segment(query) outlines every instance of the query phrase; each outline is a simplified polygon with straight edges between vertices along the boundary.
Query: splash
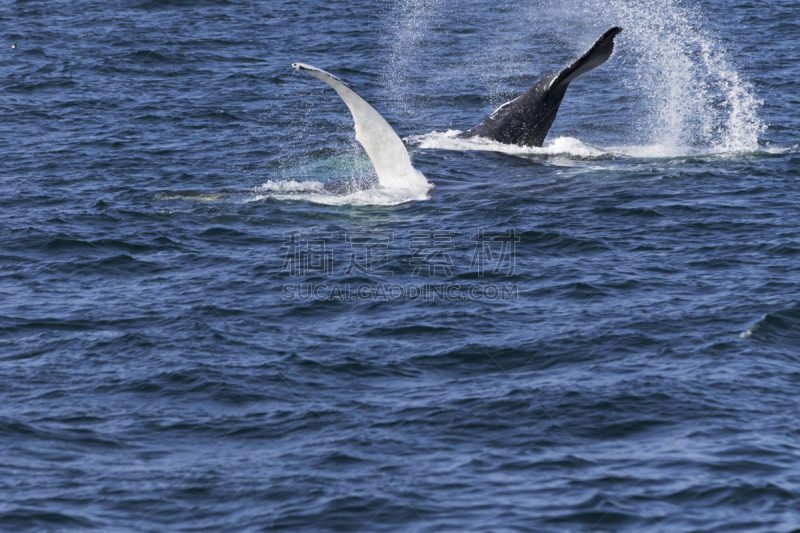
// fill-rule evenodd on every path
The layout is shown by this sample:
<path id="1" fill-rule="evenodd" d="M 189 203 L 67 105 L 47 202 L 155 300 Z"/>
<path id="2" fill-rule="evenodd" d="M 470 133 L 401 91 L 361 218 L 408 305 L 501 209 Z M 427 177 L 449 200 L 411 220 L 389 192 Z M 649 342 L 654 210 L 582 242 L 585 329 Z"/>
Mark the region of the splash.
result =
<path id="1" fill-rule="evenodd" d="M 328 149 L 314 157 L 309 154 L 304 157 L 294 157 L 275 163 L 272 177 L 265 182 L 249 191 L 245 202 L 261 201 L 269 198 L 285 201 L 304 201 L 326 205 L 352 205 L 356 206 L 371 205 L 395 205 L 412 201 L 423 201 L 429 199 L 429 191 L 433 186 L 425 179 L 403 184 L 399 187 L 385 187 L 380 184 L 374 166 L 363 149 L 351 145 L 340 151 Z M 335 154 L 325 156 L 331 152 Z"/>
<path id="2" fill-rule="evenodd" d="M 418 109 L 417 102 L 421 96 L 414 90 L 425 81 L 418 75 L 413 74 L 419 70 L 415 67 L 424 61 L 424 53 L 430 46 L 427 39 L 432 30 L 433 20 L 438 16 L 440 8 L 445 4 L 446 0 L 406 0 L 396 4 L 393 12 L 388 15 L 387 19 L 392 21 L 392 28 L 389 34 L 391 38 L 389 63 L 387 73 L 383 78 L 384 85 L 387 89 L 388 97 L 396 111 L 407 121 L 413 120 L 414 111 Z"/>
<path id="3" fill-rule="evenodd" d="M 724 41 L 712 33 L 713 24 L 691 0 L 578 0 L 568 3 L 552 0 L 534 2 L 504 1 L 482 6 L 480 20 L 474 20 L 478 11 L 453 0 L 406 0 L 395 7 L 391 40 L 392 55 L 387 77 L 394 105 L 416 122 L 436 120 L 436 115 L 419 93 L 423 90 L 429 94 L 467 101 L 481 100 L 484 110 L 475 109 L 474 124 L 499 104 L 524 92 L 537 78 L 564 67 L 604 31 L 613 26 L 623 27 L 611 69 L 596 74 L 592 84 L 575 89 L 571 98 L 583 97 L 592 104 L 586 114 L 574 107 L 568 116 L 564 107 L 554 129 L 566 128 L 569 136 L 593 134 L 589 131 L 603 131 L 603 142 L 625 146 L 607 150 L 641 157 L 676 157 L 692 155 L 759 151 L 758 136 L 766 128 L 757 115 L 761 104 L 752 85 L 740 76 L 732 62 Z M 471 24 L 475 35 L 456 35 L 458 29 Z M 473 123 L 445 126 L 472 127 Z M 470 7 L 477 0 L 464 0 Z M 442 129 L 439 123 L 427 126 Z"/>
<path id="4" fill-rule="evenodd" d="M 621 25 L 626 29 L 620 47 L 620 58 L 628 73 L 624 76 L 625 84 L 632 94 L 642 95 L 645 111 L 638 117 L 637 127 L 642 140 L 651 147 L 656 155 L 673 156 L 702 152 L 711 153 L 754 151 L 758 149 L 758 133 L 765 129 L 756 112 L 762 103 L 753 96 L 753 87 L 742 79 L 726 58 L 726 53 L 704 25 L 707 21 L 698 8 L 672 0 L 580 0 L 576 6 L 593 23 Z"/>

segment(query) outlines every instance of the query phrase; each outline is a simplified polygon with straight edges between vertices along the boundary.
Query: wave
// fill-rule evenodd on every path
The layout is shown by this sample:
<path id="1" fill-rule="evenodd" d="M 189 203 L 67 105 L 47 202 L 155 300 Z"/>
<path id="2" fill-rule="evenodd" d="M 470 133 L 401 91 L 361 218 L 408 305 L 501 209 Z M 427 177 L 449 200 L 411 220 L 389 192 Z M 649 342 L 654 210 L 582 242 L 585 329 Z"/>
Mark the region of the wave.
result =
<path id="1" fill-rule="evenodd" d="M 797 304 L 792 307 L 784 309 L 764 315 L 753 327 L 740 334 L 740 337 L 744 339 L 750 339 L 771 345 L 785 347 L 795 349 L 800 346 L 800 329 L 797 328 L 800 323 L 800 304 Z"/>

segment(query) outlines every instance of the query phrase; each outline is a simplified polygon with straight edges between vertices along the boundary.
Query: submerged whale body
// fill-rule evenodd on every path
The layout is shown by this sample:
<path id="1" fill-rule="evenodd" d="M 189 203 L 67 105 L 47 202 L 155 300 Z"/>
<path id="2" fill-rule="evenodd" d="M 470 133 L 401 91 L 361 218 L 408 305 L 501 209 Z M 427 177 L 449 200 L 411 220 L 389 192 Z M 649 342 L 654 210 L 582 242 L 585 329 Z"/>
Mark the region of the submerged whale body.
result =
<path id="1" fill-rule="evenodd" d="M 579 76 L 605 63 L 612 55 L 614 48 L 614 37 L 622 31 L 618 26 L 607 31 L 578 59 L 566 68 L 558 72 L 550 74 L 541 79 L 519 97 L 502 105 L 489 117 L 474 128 L 458 135 L 462 138 L 480 137 L 506 144 L 541 147 L 554 121 L 569 84 Z"/>

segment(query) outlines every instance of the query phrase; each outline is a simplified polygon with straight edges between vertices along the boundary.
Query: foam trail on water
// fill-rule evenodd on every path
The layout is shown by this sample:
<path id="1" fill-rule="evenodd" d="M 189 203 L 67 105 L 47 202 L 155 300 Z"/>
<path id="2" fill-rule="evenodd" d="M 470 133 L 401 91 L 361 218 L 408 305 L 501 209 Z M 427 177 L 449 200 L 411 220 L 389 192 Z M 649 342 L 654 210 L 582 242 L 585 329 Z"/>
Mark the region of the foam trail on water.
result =
<path id="1" fill-rule="evenodd" d="M 290 179 L 288 180 L 269 180 L 260 186 L 255 188 L 253 192 L 257 194 L 284 193 L 282 194 L 299 193 L 325 193 L 324 185 L 322 182 L 310 180 L 306 181 L 299 181 Z"/>
<path id="2" fill-rule="evenodd" d="M 428 199 L 427 189 L 420 190 L 397 188 L 367 188 L 343 194 L 336 194 L 326 190 L 325 185 L 320 181 L 271 180 L 252 190 L 254 195 L 245 201 L 250 202 L 261 201 L 269 198 L 286 201 L 298 201 L 337 206 L 391 206 L 413 201 L 422 201 Z"/>
<path id="3" fill-rule="evenodd" d="M 495 141 L 478 137 L 470 138 L 461 138 L 455 137 L 461 132 L 457 130 L 451 130 L 444 133 L 435 132 L 428 134 L 408 137 L 407 141 L 424 149 L 439 149 L 459 151 L 466 151 L 470 150 L 499 152 L 514 155 L 569 155 L 578 157 L 593 158 L 609 155 L 605 151 L 589 146 L 574 138 L 562 137 L 547 141 L 543 147 L 531 147 L 505 144 Z"/>

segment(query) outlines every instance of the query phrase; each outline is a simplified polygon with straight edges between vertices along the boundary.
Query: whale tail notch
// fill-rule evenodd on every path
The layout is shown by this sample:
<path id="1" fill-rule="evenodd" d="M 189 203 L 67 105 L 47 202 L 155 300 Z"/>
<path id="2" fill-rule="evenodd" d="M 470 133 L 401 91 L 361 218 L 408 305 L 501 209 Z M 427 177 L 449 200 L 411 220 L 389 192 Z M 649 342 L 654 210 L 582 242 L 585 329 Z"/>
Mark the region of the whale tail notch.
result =
<path id="1" fill-rule="evenodd" d="M 555 119 L 556 115 L 570 82 L 606 62 L 612 55 L 614 48 L 614 37 L 622 31 L 618 26 L 605 31 L 584 54 L 570 65 L 559 72 L 550 74 L 541 79 L 519 97 L 502 105 L 489 117 L 474 128 L 458 135 L 462 138 L 480 137 L 506 144 L 541 147 Z"/>

